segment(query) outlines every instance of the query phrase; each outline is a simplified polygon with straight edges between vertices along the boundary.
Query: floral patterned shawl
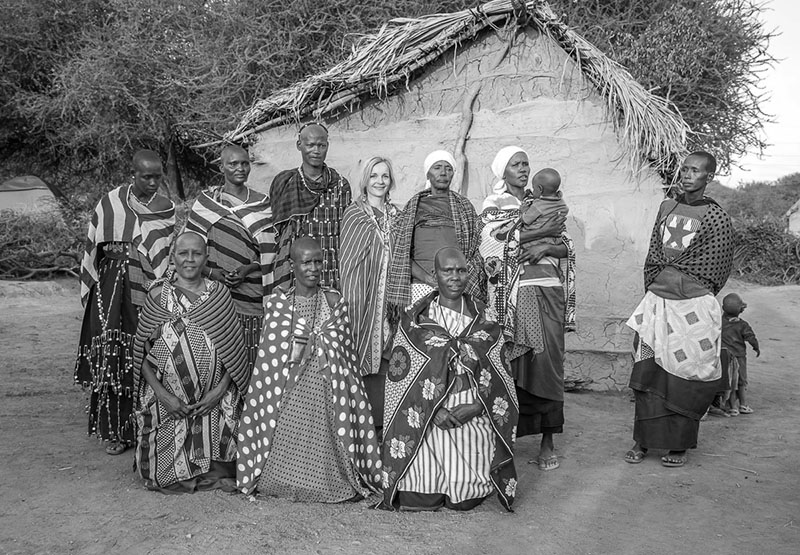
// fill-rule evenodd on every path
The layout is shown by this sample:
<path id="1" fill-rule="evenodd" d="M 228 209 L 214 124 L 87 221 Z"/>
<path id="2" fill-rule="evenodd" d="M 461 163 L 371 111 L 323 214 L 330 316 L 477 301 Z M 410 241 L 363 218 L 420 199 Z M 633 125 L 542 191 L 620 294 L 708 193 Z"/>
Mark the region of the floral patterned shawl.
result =
<path id="1" fill-rule="evenodd" d="M 489 416 L 496 439 L 494 458 L 491 464 L 491 478 L 503 506 L 511 512 L 517 484 L 513 453 L 519 410 L 513 380 L 502 355 L 504 341 L 500 324 L 486 318 L 484 306 L 465 294 L 466 303 L 477 317 L 455 338 L 426 315 L 431 302 L 439 293 L 433 291 L 403 314 L 390 359 L 386 385 L 382 478 L 385 497 L 380 507 L 393 510 L 399 482 L 416 456 L 426 432 L 433 424 L 433 416 L 446 400 L 455 383 L 456 365 L 460 365 L 479 386 L 476 396 Z"/>

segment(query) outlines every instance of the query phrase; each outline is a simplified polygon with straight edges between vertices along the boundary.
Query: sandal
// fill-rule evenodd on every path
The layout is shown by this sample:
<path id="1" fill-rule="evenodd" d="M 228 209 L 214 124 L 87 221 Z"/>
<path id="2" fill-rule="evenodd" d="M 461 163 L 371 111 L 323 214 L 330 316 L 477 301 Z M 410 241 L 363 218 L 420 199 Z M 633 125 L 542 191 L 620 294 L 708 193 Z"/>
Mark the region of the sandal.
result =
<path id="1" fill-rule="evenodd" d="M 748 405 L 743 405 L 739 407 L 739 413 L 742 414 L 751 414 L 755 411 Z"/>
<path id="2" fill-rule="evenodd" d="M 124 443 L 114 443 L 106 446 L 105 450 L 108 455 L 116 456 L 121 454 L 127 450 L 129 446 L 128 444 L 123 442 Z"/>
<path id="3" fill-rule="evenodd" d="M 682 467 L 685 465 L 687 458 L 685 452 L 683 454 L 669 453 L 661 457 L 662 466 L 667 467 Z"/>
<path id="4" fill-rule="evenodd" d="M 646 449 L 635 450 L 631 449 L 625 455 L 624 461 L 630 464 L 638 464 L 642 462 L 645 457 L 647 453 Z"/>
<path id="5" fill-rule="evenodd" d="M 539 470 L 544 471 L 550 471 L 559 468 L 560 464 L 556 455 L 554 454 L 549 457 L 545 458 L 538 458 L 537 461 Z"/>
<path id="6" fill-rule="evenodd" d="M 741 412 L 737 409 L 729 409 L 731 410 L 727 411 L 728 416 L 733 417 L 738 416 L 740 413 Z"/>

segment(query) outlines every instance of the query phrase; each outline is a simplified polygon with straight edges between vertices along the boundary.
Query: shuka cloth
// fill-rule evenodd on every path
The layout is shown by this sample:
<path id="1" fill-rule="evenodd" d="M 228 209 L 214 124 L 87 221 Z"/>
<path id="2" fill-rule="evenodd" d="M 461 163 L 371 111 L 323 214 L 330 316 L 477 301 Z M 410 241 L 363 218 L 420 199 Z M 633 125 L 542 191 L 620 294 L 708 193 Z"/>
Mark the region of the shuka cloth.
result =
<path id="1" fill-rule="evenodd" d="M 215 347 L 216 355 L 240 391 L 245 391 L 249 382 L 250 374 L 246 361 L 242 333 L 229 292 L 222 284 L 209 280 L 206 293 L 186 310 L 174 313 L 166 308 L 163 291 L 157 300 L 150 294 L 142 310 L 134 344 L 135 379 L 134 384 L 136 392 L 140 396 L 143 385 L 141 377 L 141 362 L 145 356 L 145 344 L 156 330 L 167 323 L 175 325 L 178 320 L 182 320 L 184 325 L 191 323 L 201 329 L 208 335 Z M 151 290 L 163 284 L 163 289 L 172 290 L 175 274 L 170 274 L 165 278 L 151 284 Z"/>
<path id="2" fill-rule="evenodd" d="M 378 213 L 372 206 L 354 202 L 344 211 L 341 234 L 340 267 L 342 294 L 349 306 L 358 361 L 358 368 L 363 376 L 378 373 L 384 348 L 390 339 L 389 323 L 387 317 L 386 286 L 392 247 L 390 237 L 391 223 L 399 211 L 393 204 L 387 204 L 384 212 Z"/>
<path id="3" fill-rule="evenodd" d="M 643 343 L 650 346 L 654 354 L 655 363 L 671 374 L 682 379 L 704 382 L 718 380 L 721 376 L 719 357 L 721 345 L 720 337 L 722 322 L 722 311 L 713 295 L 677 300 L 665 299 L 648 291 L 627 322 L 628 326 L 636 332 Z"/>
<path id="4" fill-rule="evenodd" d="M 143 310 L 135 342 L 137 378 L 136 418 L 138 431 L 135 458 L 136 467 L 147 488 L 170 491 L 193 491 L 198 485 L 202 488 L 221 487 L 230 491 L 235 489 L 234 473 L 227 477 L 217 469 L 213 480 L 206 477 L 215 462 L 233 462 L 236 454 L 236 432 L 241 404 L 241 392 L 247 383 L 247 370 L 242 351 L 243 345 L 239 325 L 228 290 L 217 282 L 206 280 L 206 291 L 191 302 L 169 279 L 155 281 L 153 293 L 161 286 L 157 300 L 151 293 Z M 233 378 L 218 406 L 206 415 L 175 419 L 166 411 L 148 382 L 141 378 L 141 367 L 146 359 L 159 382 L 171 393 L 189 405 L 199 402 L 207 392 L 219 384 L 226 371 Z"/>
<path id="5" fill-rule="evenodd" d="M 380 484 L 380 455 L 369 404 L 359 375 L 346 302 L 342 298 L 331 308 L 329 317 L 311 323 L 302 317 L 297 317 L 294 288 L 285 293 L 279 290 L 268 299 L 265 308 L 265 321 L 258 358 L 247 392 L 239 431 L 237 485 L 243 492 L 250 494 L 257 489 L 261 475 L 273 449 L 273 440 L 280 425 L 285 402 L 312 363 L 322 376 L 330 404 L 327 408 L 332 412 L 337 427 L 334 439 L 338 444 L 338 452 L 346 454 L 350 469 L 361 481 L 357 490 L 367 494 Z M 328 293 L 323 289 L 320 302 L 327 302 Z"/>
<path id="6" fill-rule="evenodd" d="M 634 364 L 629 384 L 635 395 L 634 440 L 644 448 L 664 449 L 680 451 L 696 447 L 700 420 L 718 392 L 726 388 L 720 360 L 721 310 L 714 297 L 725 284 L 732 266 L 733 245 L 730 219 L 718 205 L 706 198 L 689 206 L 682 198 L 677 200 L 667 199 L 662 203 L 653 231 L 644 270 L 644 277 L 647 293 L 627 324 L 637 332 L 634 345 Z"/>
<path id="7" fill-rule="evenodd" d="M 91 288 L 98 280 L 99 257 L 98 247 L 104 243 L 115 242 L 131 244 L 140 254 L 137 258 L 141 263 L 141 268 L 147 280 L 151 281 L 162 276 L 169 265 L 169 254 L 175 226 L 175 211 L 174 206 L 162 212 L 152 212 L 142 205 L 138 211 L 132 208 L 130 202 L 132 185 L 116 187 L 104 196 L 96 206 L 89 228 L 81 269 L 81 300 L 85 307 Z M 134 292 L 134 304 L 142 306 L 146 292 L 146 283 L 131 283 L 132 287 L 141 294 L 141 301 L 137 303 Z"/>
<path id="8" fill-rule="evenodd" d="M 656 224 L 653 229 L 648 254 L 645 262 L 644 275 L 645 289 L 649 288 L 660 272 L 668 266 L 693 279 L 705 287 L 714 295 L 718 294 L 725 284 L 732 269 L 734 245 L 732 224 L 729 217 L 721 207 L 711 199 L 704 198 L 707 208 L 701 222 L 680 215 L 680 205 L 689 206 L 679 200 L 669 199 L 664 200 L 660 207 Z"/>
<path id="9" fill-rule="evenodd" d="M 110 191 L 97 204 L 89 226 L 86 246 L 81 268 L 81 300 L 85 308 L 75 369 L 75 382 L 91 389 L 89 412 L 89 433 L 106 440 L 132 441 L 131 413 L 133 401 L 133 359 L 132 346 L 140 307 L 145 303 L 147 282 L 159 277 L 167 269 L 169 250 L 174 231 L 175 217 L 174 206 L 160 212 L 153 212 L 132 194 L 132 186 L 123 186 Z"/>
<path id="10" fill-rule="evenodd" d="M 492 430 L 495 445 L 489 469 L 491 481 L 503 506 L 510 511 L 515 495 L 517 482 L 513 453 L 518 414 L 518 405 L 513 381 L 501 355 L 504 343 L 501 327 L 494 321 L 487 319 L 484 306 L 465 296 L 465 303 L 476 317 L 456 337 L 427 315 L 431 304 L 439 293 L 433 292 L 404 312 L 395 338 L 387 375 L 384 421 L 384 440 L 382 478 L 385 498 L 379 507 L 386 509 L 397 509 L 396 499 L 400 484 L 407 476 L 434 424 L 433 418 L 438 409 L 446 404 L 451 394 L 466 388 L 463 379 L 467 379 L 476 400 L 482 405 Z M 461 452 L 468 453 L 481 446 L 463 445 Z M 458 441 L 464 442 L 467 438 L 462 436 Z"/>
<path id="11" fill-rule="evenodd" d="M 260 306 L 263 302 L 263 296 L 271 294 L 273 281 L 273 270 L 276 254 L 276 237 L 269 197 L 264 197 L 259 200 L 232 206 L 221 198 L 222 186 L 212 188 L 200 195 L 193 205 L 185 229 L 201 234 L 208 242 L 209 253 L 218 250 L 219 256 L 209 256 L 209 267 L 229 272 L 258 260 L 261 268 L 260 274 L 250 274 L 257 277 L 263 287 L 257 302 Z M 228 229 L 223 225 L 222 232 L 230 237 L 218 245 L 212 240 L 211 229 L 225 221 L 239 227 L 243 233 L 237 233 Z M 257 253 L 258 259 L 253 260 L 247 255 L 248 251 Z M 236 290 L 232 290 L 232 296 L 236 299 Z M 243 244 L 246 237 L 247 245 Z"/>
<path id="12" fill-rule="evenodd" d="M 393 250 L 387 289 L 387 302 L 402 308 L 407 307 L 411 301 L 411 252 L 418 205 L 420 197 L 431 194 L 430 190 L 424 190 L 413 196 L 398 216 L 393 227 Z M 469 273 L 466 292 L 478 299 L 485 299 L 485 277 L 483 271 L 483 262 L 479 251 L 480 233 L 480 223 L 472 203 L 466 198 L 452 191 L 448 191 L 452 217 L 459 246 L 466 259 Z"/>
<path id="13" fill-rule="evenodd" d="M 329 287 L 338 287 L 339 277 L 339 267 L 338 263 L 340 228 L 342 217 L 345 209 L 351 202 L 351 190 L 348 181 L 331 168 L 324 166 L 320 182 L 310 181 L 302 174 L 302 168 L 282 171 L 274 178 L 270 188 L 270 201 L 272 205 L 274 223 L 278 236 L 278 251 L 274 273 L 274 286 L 287 286 L 293 284 L 293 275 L 289 265 L 291 244 L 297 237 L 310 236 L 318 241 L 323 251 L 323 265 L 320 284 Z"/>
<path id="14" fill-rule="evenodd" d="M 128 243 L 105 243 L 99 264 L 98 282 L 92 286 L 84 314 L 75 369 L 75 382 L 90 390 L 88 433 L 105 440 L 124 441 L 134 441 L 130 419 L 133 403 L 133 339 L 136 332 L 138 307 L 131 302 L 130 268 Z"/>

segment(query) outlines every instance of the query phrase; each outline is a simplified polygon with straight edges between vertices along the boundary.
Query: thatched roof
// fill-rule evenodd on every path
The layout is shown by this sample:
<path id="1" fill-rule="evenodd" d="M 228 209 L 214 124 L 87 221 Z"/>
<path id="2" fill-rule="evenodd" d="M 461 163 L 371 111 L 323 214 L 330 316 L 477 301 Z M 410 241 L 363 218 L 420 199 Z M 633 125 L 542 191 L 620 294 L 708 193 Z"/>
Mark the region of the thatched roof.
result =
<path id="1" fill-rule="evenodd" d="M 680 156 L 685 153 L 688 126 L 670 102 L 645 90 L 627 71 L 562 22 L 545 1 L 493 0 L 472 9 L 446 14 L 435 14 L 416 19 L 400 18 L 389 21 L 376 34 L 364 36 L 355 44 L 349 57 L 325 72 L 308 78 L 255 103 L 234 131 L 226 136 L 226 141 L 240 142 L 251 134 L 289 123 L 331 117 L 363 99 L 374 97 L 384 98 L 406 85 L 425 67 L 451 48 L 472 39 L 485 28 L 522 23 L 534 26 L 558 44 L 578 65 L 584 77 L 592 83 L 606 101 L 620 137 L 631 157 L 632 165 L 650 164 L 664 175 L 672 173 Z"/>

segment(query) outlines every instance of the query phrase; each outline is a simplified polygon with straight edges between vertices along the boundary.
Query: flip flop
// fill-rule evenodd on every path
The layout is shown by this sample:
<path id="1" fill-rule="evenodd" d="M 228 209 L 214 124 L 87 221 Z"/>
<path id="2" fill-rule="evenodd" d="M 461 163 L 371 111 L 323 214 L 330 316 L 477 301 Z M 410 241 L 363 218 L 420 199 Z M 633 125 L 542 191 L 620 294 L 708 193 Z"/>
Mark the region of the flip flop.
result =
<path id="1" fill-rule="evenodd" d="M 113 444 L 106 446 L 105 450 L 107 454 L 113 456 L 120 455 L 128 449 L 128 445 L 125 443 L 113 443 Z"/>
<path id="2" fill-rule="evenodd" d="M 672 455 L 668 454 L 661 457 L 662 466 L 667 467 L 683 467 L 685 464 L 687 459 L 685 454 L 683 455 Z"/>
<path id="3" fill-rule="evenodd" d="M 630 449 L 625 455 L 624 461 L 630 464 L 637 464 L 641 463 L 647 454 L 647 450 L 636 450 Z"/>
<path id="4" fill-rule="evenodd" d="M 544 458 L 539 457 L 537 461 L 539 470 L 544 471 L 550 471 L 559 468 L 560 464 L 556 455 L 551 455 L 550 457 Z"/>

